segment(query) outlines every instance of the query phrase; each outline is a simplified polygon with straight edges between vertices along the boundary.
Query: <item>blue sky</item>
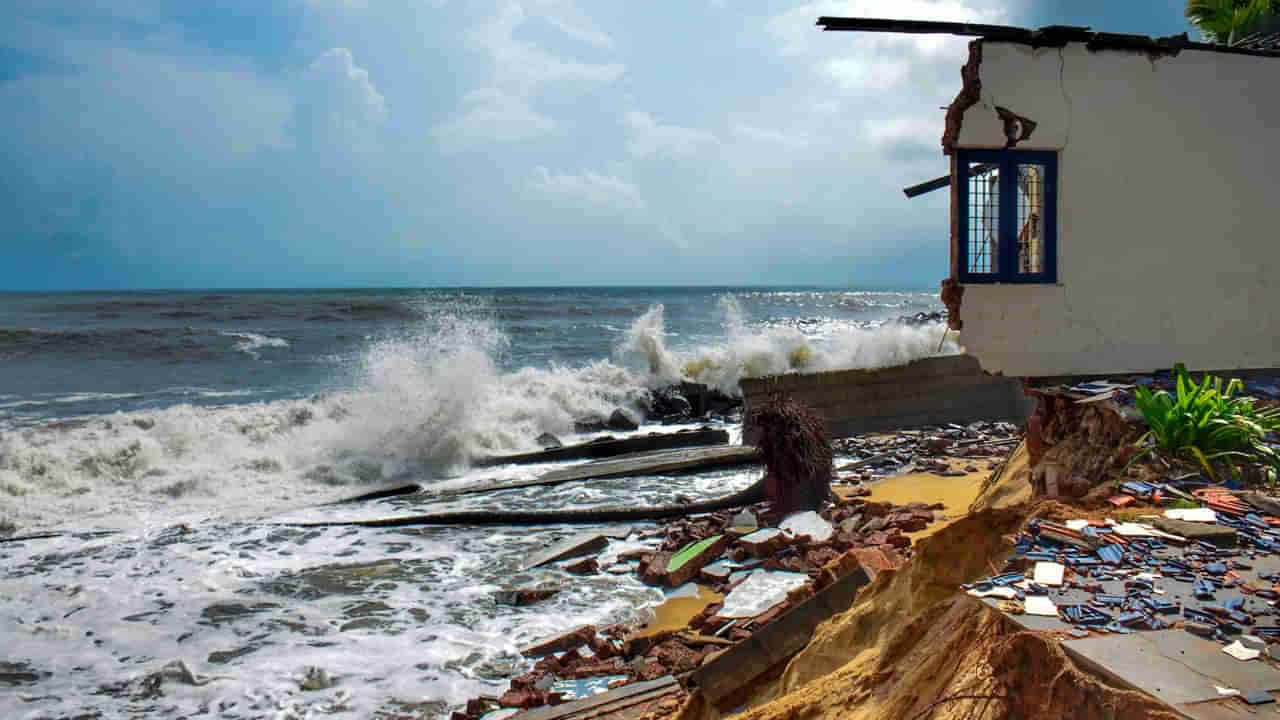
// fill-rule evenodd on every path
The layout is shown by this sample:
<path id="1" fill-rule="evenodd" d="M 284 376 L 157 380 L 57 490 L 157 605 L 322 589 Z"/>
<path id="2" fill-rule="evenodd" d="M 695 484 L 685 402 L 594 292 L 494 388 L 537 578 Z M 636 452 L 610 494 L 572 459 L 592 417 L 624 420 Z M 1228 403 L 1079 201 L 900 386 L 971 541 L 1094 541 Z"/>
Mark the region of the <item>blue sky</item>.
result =
<path id="1" fill-rule="evenodd" d="M 483 3 L 460 0 L 230 0 L 215 3 L 139 0 L 14 1 L 0 10 L 0 244 L 0 289 L 54 289 L 615 284 L 855 284 L 933 286 L 947 273 L 945 192 L 907 201 L 900 188 L 947 171 L 939 147 L 943 110 L 958 90 L 965 39 L 820 32 L 812 23 L 820 15 L 921 18 L 1021 25 L 1088 25 L 1100 30 L 1165 35 L 1188 31 L 1180 0 L 866 0 L 819 2 L 540 0 Z"/>

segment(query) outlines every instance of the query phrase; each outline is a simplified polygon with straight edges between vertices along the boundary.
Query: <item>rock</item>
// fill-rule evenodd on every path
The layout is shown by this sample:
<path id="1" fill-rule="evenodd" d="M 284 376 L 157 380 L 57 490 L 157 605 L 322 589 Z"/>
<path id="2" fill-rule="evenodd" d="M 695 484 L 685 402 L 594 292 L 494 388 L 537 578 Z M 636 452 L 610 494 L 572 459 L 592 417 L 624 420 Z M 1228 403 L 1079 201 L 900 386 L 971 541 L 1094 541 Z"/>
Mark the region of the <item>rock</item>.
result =
<path id="1" fill-rule="evenodd" d="M 534 440 L 538 445 L 544 449 L 551 449 L 564 447 L 562 443 L 556 436 L 549 433 L 543 433 Z"/>
<path id="2" fill-rule="evenodd" d="M 626 412 L 620 408 L 613 410 L 606 423 L 606 427 L 613 430 L 626 431 L 631 431 L 639 429 L 639 424 Z"/>
<path id="3" fill-rule="evenodd" d="M 302 691 L 313 691 L 327 689 L 334 686 L 335 682 L 324 669 L 316 666 L 310 666 L 305 669 L 303 678 L 299 684 Z"/>
<path id="4" fill-rule="evenodd" d="M 586 416 L 574 420 L 574 426 L 575 432 L 582 434 L 601 431 L 606 429 L 606 418 L 597 414 Z"/>
<path id="5" fill-rule="evenodd" d="M 661 418 L 665 424 L 670 419 L 675 421 L 692 416 L 693 406 L 677 387 L 670 386 L 653 392 L 651 396 L 650 409 L 650 417 L 654 419 Z"/>
<path id="6" fill-rule="evenodd" d="M 597 574 L 600 569 L 599 563 L 595 557 L 587 557 L 566 565 L 564 569 L 568 572 L 578 575 L 590 575 Z"/>
<path id="7" fill-rule="evenodd" d="M 549 598 L 560 592 L 560 588 L 524 588 L 522 589 L 513 589 L 499 590 L 494 593 L 495 603 L 513 606 L 527 606 Z"/>
<path id="8" fill-rule="evenodd" d="M 197 675 L 188 667 L 184 661 L 180 659 L 176 659 L 163 666 L 159 672 L 159 674 L 163 679 L 176 681 L 191 685 L 198 686 L 203 685 L 209 682 L 209 678 L 203 678 Z"/>

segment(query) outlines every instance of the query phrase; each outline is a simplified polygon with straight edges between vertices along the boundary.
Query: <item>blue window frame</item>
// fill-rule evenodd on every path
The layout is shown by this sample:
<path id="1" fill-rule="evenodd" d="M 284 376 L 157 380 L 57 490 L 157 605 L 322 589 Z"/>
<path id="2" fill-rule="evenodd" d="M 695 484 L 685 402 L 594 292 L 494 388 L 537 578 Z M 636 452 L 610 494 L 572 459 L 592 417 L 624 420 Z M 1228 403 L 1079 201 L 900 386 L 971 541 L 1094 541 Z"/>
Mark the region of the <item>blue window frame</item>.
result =
<path id="1" fill-rule="evenodd" d="M 1008 150 L 957 150 L 956 182 L 959 226 L 958 251 L 959 281 L 963 283 L 1057 283 L 1057 154 L 1053 152 Z"/>

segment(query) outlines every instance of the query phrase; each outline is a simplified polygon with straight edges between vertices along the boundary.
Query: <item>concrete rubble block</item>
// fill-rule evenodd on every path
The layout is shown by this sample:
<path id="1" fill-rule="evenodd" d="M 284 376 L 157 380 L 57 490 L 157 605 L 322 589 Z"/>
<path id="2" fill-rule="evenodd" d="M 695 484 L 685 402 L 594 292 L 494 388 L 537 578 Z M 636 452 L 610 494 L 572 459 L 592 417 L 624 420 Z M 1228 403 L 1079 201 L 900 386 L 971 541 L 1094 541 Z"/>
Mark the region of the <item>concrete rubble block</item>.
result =
<path id="1" fill-rule="evenodd" d="M 755 515 L 747 510 L 743 510 L 731 517 L 725 532 L 735 537 L 741 537 L 749 534 L 759 529 L 759 524 Z"/>
<path id="2" fill-rule="evenodd" d="M 748 554 L 754 557 L 769 557 L 788 543 L 788 539 L 782 531 L 776 528 L 764 528 L 741 538 L 738 543 Z"/>
<path id="3" fill-rule="evenodd" d="M 718 612 L 719 617 L 734 618 L 748 618 L 753 617 L 786 600 L 789 592 L 794 589 L 811 581 L 808 575 L 803 573 L 755 570 L 745 580 L 726 595 L 723 601 L 723 606 Z"/>
<path id="4" fill-rule="evenodd" d="M 889 520 L 887 516 L 883 516 L 871 518 L 859 528 L 859 532 L 864 533 L 873 533 L 884 530 L 889 524 Z"/>
<path id="5" fill-rule="evenodd" d="M 720 557 L 731 540 L 728 535 L 717 535 L 688 545 L 672 556 L 668 561 L 665 581 L 668 586 L 675 587 L 681 585 L 697 576 L 700 570 Z"/>
<path id="6" fill-rule="evenodd" d="M 640 564 L 638 568 L 639 578 L 645 584 L 654 586 L 666 584 L 667 567 L 673 553 L 655 552 L 647 555 L 640 560 Z"/>
<path id="7" fill-rule="evenodd" d="M 595 659 L 577 664 L 569 668 L 563 673 L 564 677 L 575 679 L 594 676 L 609 675 L 614 675 L 626 672 L 626 664 L 618 657 L 604 659 Z"/>
<path id="8" fill-rule="evenodd" d="M 591 641 L 596 635 L 596 629 L 594 625 L 583 625 L 553 638 L 527 647 L 520 650 L 521 655 L 531 658 L 539 658 L 553 653 L 575 649 L 584 645 L 590 645 Z"/>
<path id="9" fill-rule="evenodd" d="M 1235 530 L 1226 526 L 1207 523 L 1184 521 L 1160 517 L 1152 520 L 1152 525 L 1159 530 L 1181 536 L 1193 541 L 1203 541 L 1219 547 L 1227 548 L 1234 547 L 1237 539 Z"/>
<path id="10" fill-rule="evenodd" d="M 554 562 L 584 555 L 602 550 L 608 545 L 609 539 L 607 535 L 599 533 L 583 533 L 560 541 L 530 558 L 522 567 L 521 572 Z"/>
<path id="11" fill-rule="evenodd" d="M 841 521 L 838 527 L 841 533 L 852 534 L 858 532 L 863 522 L 863 517 L 861 513 L 856 513 Z"/>
<path id="12" fill-rule="evenodd" d="M 858 565 L 864 570 L 870 579 L 874 580 L 879 573 L 885 570 L 898 569 L 905 563 L 905 559 L 890 546 L 869 547 L 855 548 L 849 551 L 857 561 Z"/>
<path id="13" fill-rule="evenodd" d="M 692 649 L 681 642 L 678 637 L 671 637 L 653 648 L 647 653 L 647 657 L 655 659 L 670 672 L 677 674 L 693 670 L 701 664 L 703 653 Z"/>
<path id="14" fill-rule="evenodd" d="M 814 542 L 824 542 L 830 539 L 834 531 L 833 527 L 816 512 L 812 511 L 806 511 L 793 514 L 784 519 L 779 525 L 779 529 L 796 537 L 808 537 Z"/>
<path id="15" fill-rule="evenodd" d="M 858 589 L 869 583 L 866 572 L 854 572 L 778 617 L 754 633 L 747 633 L 738 644 L 727 649 L 695 671 L 689 681 L 691 685 L 700 688 L 709 701 L 723 711 L 731 708 L 741 701 L 743 689 L 751 687 L 752 681 L 763 673 L 775 667 L 807 644 L 815 628 L 833 614 L 846 610 L 852 603 Z"/>
<path id="16" fill-rule="evenodd" d="M 735 566 L 729 560 L 718 560 L 700 569 L 698 577 L 702 580 L 711 584 L 717 584 L 727 582 Z"/>

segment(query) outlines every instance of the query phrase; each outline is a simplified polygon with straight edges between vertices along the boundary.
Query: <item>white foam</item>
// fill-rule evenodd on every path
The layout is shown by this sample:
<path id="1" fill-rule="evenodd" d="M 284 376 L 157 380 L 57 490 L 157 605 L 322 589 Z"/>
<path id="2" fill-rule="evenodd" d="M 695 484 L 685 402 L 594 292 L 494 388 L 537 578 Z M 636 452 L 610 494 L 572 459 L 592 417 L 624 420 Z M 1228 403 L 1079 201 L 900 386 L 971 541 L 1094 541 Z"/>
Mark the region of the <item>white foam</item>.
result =
<path id="1" fill-rule="evenodd" d="M 255 359 L 259 359 L 260 355 L 257 351 L 264 348 L 285 348 L 290 347 L 289 342 L 282 338 L 268 336 L 250 332 L 220 331 L 222 336 L 241 338 L 234 346 L 236 350 L 246 353 Z"/>
<path id="2" fill-rule="evenodd" d="M 945 328 L 941 325 L 860 327 L 852 322 L 827 322 L 805 331 L 789 326 L 776 327 L 748 322 L 737 300 L 728 294 L 718 301 L 726 334 L 722 341 L 682 348 L 668 348 L 662 305 L 656 305 L 633 323 L 623 335 L 615 352 L 615 359 L 636 372 L 646 372 L 650 388 L 683 379 L 704 383 L 731 395 L 739 395 L 738 381 L 745 378 L 792 372 L 815 372 L 840 369 L 888 367 L 939 354 L 953 354 L 959 349 L 949 337 L 944 341 Z"/>

